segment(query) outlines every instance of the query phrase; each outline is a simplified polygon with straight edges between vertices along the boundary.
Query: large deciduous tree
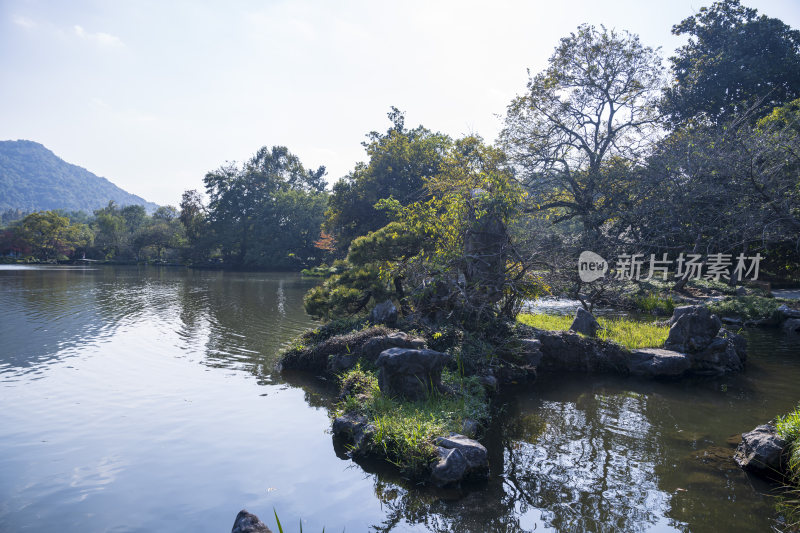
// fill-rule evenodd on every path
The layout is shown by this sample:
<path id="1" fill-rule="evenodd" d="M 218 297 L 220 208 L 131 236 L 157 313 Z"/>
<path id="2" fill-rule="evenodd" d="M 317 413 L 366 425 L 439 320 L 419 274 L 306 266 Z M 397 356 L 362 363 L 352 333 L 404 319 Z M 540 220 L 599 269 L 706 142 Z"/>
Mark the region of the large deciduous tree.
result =
<path id="1" fill-rule="evenodd" d="M 631 179 L 631 169 L 645 158 L 657 133 L 659 117 L 656 108 L 663 82 L 663 72 L 659 55 L 651 48 L 642 45 L 638 36 L 582 24 L 576 32 L 561 40 L 544 71 L 530 78 L 527 93 L 515 98 L 509 106 L 501 140 L 517 169 L 519 177 L 531 192 L 532 210 L 557 222 L 575 219 L 582 224 L 584 237 L 594 244 L 600 240 L 603 226 L 617 214 L 626 198 L 627 180 Z"/>

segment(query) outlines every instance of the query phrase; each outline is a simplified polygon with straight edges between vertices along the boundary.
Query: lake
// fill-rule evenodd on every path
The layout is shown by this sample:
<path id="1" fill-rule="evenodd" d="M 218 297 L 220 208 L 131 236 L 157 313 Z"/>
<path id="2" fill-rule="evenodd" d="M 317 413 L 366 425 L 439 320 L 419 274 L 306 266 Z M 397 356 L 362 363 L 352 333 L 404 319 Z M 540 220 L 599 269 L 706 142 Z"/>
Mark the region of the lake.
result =
<path id="1" fill-rule="evenodd" d="M 383 464 L 354 464 L 331 441 L 328 413 L 336 385 L 310 376 L 280 376 L 273 370 L 279 348 L 315 322 L 302 312 L 302 295 L 317 282 L 293 274 L 224 272 L 148 267 L 107 267 L 85 268 L 0 266 L 0 531 L 124 532 L 145 531 L 230 531 L 236 512 L 245 507 L 275 529 L 273 508 L 288 531 L 338 531 L 768 531 L 774 521 L 772 487 L 742 473 L 730 459 L 733 449 L 727 439 L 791 409 L 800 398 L 800 344 L 776 330 L 747 331 L 750 358 L 743 374 L 657 383 L 609 376 L 541 375 L 537 383 L 505 393 L 494 405 L 497 416 L 486 437 L 492 473 L 488 482 L 461 490 L 440 491 L 412 485 Z"/>

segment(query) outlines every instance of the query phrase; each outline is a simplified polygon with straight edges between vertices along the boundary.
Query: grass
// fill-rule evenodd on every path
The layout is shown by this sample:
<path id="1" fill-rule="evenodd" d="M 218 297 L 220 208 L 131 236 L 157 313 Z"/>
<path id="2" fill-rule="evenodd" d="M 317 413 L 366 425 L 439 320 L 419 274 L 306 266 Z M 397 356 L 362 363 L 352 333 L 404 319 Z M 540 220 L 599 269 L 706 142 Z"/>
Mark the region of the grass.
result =
<path id="1" fill-rule="evenodd" d="M 452 394 L 433 393 L 424 401 L 410 402 L 388 397 L 380 392 L 376 373 L 357 367 L 341 376 L 342 389 L 345 396 L 335 409 L 334 416 L 350 413 L 364 414 L 375 428 L 371 444 L 372 449 L 400 468 L 403 473 L 413 478 L 420 478 L 429 471 L 430 464 L 437 457 L 434 442 L 436 437 L 462 432 L 465 418 L 481 422 L 488 419 L 488 402 L 483 388 L 476 377 L 462 378 L 446 370 L 442 374 L 443 383 L 453 390 Z"/>
<path id="2" fill-rule="evenodd" d="M 775 321 L 776 323 L 780 321 L 777 310 L 781 303 L 780 301 L 773 298 L 768 298 L 760 296 L 739 296 L 735 297 L 727 297 L 723 300 L 709 304 L 708 307 L 712 312 L 720 316 L 727 317 L 737 317 L 747 320 L 768 320 Z"/>
<path id="3" fill-rule="evenodd" d="M 784 416 L 778 418 L 776 425 L 779 435 L 789 444 L 788 484 L 787 493 L 780 503 L 779 508 L 786 516 L 788 531 L 800 531 L 800 403 L 794 410 Z"/>
<path id="4" fill-rule="evenodd" d="M 604 329 L 598 332 L 598 339 L 616 342 L 630 349 L 654 347 L 662 347 L 667 338 L 669 331 L 669 327 L 621 318 L 611 318 L 599 317 L 598 321 Z M 517 319 L 520 323 L 540 329 L 551 330 L 568 330 L 573 321 L 573 317 L 565 315 L 561 316 L 540 314 L 519 314 Z"/>
<path id="5" fill-rule="evenodd" d="M 664 315 L 671 315 L 676 305 L 672 296 L 664 296 L 657 293 L 649 292 L 651 293 L 635 295 L 631 297 L 631 303 L 638 309 L 649 314 Z"/>

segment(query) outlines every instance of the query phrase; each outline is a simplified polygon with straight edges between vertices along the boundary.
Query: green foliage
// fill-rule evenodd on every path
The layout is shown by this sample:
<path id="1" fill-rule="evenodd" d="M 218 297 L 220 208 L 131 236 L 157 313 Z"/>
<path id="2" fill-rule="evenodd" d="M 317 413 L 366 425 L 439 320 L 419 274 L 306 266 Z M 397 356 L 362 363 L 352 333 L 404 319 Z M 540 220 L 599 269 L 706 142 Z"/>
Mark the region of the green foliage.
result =
<path id="1" fill-rule="evenodd" d="M 372 446 L 409 476 L 419 477 L 427 471 L 436 454 L 433 442 L 436 437 L 462 432 L 464 420 L 469 418 L 483 424 L 488 418 L 488 404 L 484 389 L 476 377 L 464 378 L 444 370 L 442 382 L 452 390 L 451 394 L 432 393 L 426 400 L 410 402 L 388 397 L 382 394 L 377 385 L 376 374 L 357 368 L 345 374 L 341 379 L 343 385 L 357 383 L 358 387 L 337 406 L 334 417 L 346 413 L 364 414 L 377 429 L 372 437 Z"/>
<path id="2" fill-rule="evenodd" d="M 29 214 L 13 229 L 16 237 L 17 245 L 29 249 L 39 260 L 44 261 L 72 255 L 76 248 L 88 246 L 92 240 L 93 236 L 85 224 L 70 224 L 69 219 L 59 215 L 53 211 L 43 211 Z"/>
<path id="3" fill-rule="evenodd" d="M 28 212 L 60 209 L 90 212 L 105 205 L 110 201 L 123 205 L 138 204 L 152 210 L 158 206 L 123 190 L 108 181 L 78 166 L 65 162 L 39 143 L 23 140 L 16 141 L 0 141 L 0 210 L 17 209 Z"/>
<path id="4" fill-rule="evenodd" d="M 723 300 L 711 303 L 707 306 L 712 312 L 720 316 L 727 317 L 737 317 L 747 320 L 769 320 L 777 323 L 780 319 L 777 309 L 780 305 L 780 302 L 773 298 L 769 298 L 758 296 L 737 296 L 735 297 L 727 297 Z"/>
<path id="5" fill-rule="evenodd" d="M 630 349 L 657 347 L 662 347 L 669 333 L 669 327 L 621 318 L 614 318 L 598 317 L 598 321 L 603 329 L 599 331 L 597 337 L 603 340 L 616 342 Z M 573 321 L 573 317 L 564 315 L 526 314 L 520 314 L 516 319 L 521 323 L 533 327 L 546 330 L 565 331 L 569 329 Z"/>
<path id="6" fill-rule="evenodd" d="M 424 178 L 438 173 L 444 155 L 452 142 L 446 135 L 432 132 L 420 126 L 410 130 L 405 127 L 403 114 L 394 106 L 388 115 L 393 125 L 383 134 L 372 131 L 368 136 L 368 142 L 364 144 L 369 162 L 358 164 L 352 172 L 334 185 L 326 213 L 325 228 L 335 236 L 340 253 L 346 252 L 355 238 L 377 230 L 392 221 L 387 213 L 374 208 L 380 199 L 392 198 L 404 205 L 424 199 L 426 193 L 423 188 Z"/>
<path id="7" fill-rule="evenodd" d="M 701 116 L 716 124 L 742 115 L 748 110 L 757 118 L 773 107 L 800 97 L 800 32 L 791 28 L 778 19 L 770 18 L 765 15 L 757 16 L 757 10 L 743 6 L 738 0 L 722 0 L 700 10 L 671 29 L 674 35 L 689 35 L 688 43 L 679 48 L 676 56 L 671 59 L 675 83 L 665 91 L 662 107 L 675 124 Z"/>
<path id="8" fill-rule="evenodd" d="M 312 171 L 305 169 L 298 158 L 284 147 L 276 146 L 270 149 L 263 147 L 247 162 L 239 168 L 234 162 L 206 174 L 204 181 L 209 201 L 207 209 L 198 206 L 194 195 L 185 196 L 182 208 L 182 222 L 189 227 L 197 227 L 203 215 L 208 238 L 201 246 L 206 249 L 218 248 L 225 265 L 241 268 L 262 268 L 296 270 L 318 261 L 319 250 L 314 246 L 327 203 L 323 180 L 324 166 Z"/>
<path id="9" fill-rule="evenodd" d="M 778 509 L 786 515 L 787 525 L 787 531 L 795 531 L 800 530 L 800 403 L 794 410 L 787 414 L 777 418 L 776 426 L 778 433 L 788 444 L 789 453 L 788 472 L 788 480 L 789 484 L 784 495 L 779 502 Z"/>

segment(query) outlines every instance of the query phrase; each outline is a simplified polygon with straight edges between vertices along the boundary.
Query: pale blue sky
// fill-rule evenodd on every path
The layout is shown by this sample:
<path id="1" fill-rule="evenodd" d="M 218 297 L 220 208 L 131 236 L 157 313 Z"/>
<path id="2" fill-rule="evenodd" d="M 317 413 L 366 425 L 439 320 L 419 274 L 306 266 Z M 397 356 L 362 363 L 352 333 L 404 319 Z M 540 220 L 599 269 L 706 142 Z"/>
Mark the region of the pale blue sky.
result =
<path id="1" fill-rule="evenodd" d="M 0 0 L 0 139 L 28 139 L 40 142 L 64 159 L 106 177 L 127 190 L 161 204 L 177 204 L 184 189 L 202 189 L 203 174 L 229 160 L 243 161 L 264 145 L 286 145 L 308 166 L 327 165 L 329 182 L 346 174 L 364 155 L 361 144 L 367 131 L 387 129 L 386 113 L 393 104 L 406 112 L 406 125 L 420 125 L 456 136 L 475 132 L 493 142 L 507 103 L 526 88 L 527 70 L 541 71 L 559 40 L 583 22 L 630 30 L 668 57 L 682 41 L 670 34 L 670 27 L 711 1 L 645 1 L 501 2 L 261 1 L 198 2 L 188 1 L 74 1 Z M 800 3 L 796 0 L 753 0 L 744 3 L 800 29 Z"/>

